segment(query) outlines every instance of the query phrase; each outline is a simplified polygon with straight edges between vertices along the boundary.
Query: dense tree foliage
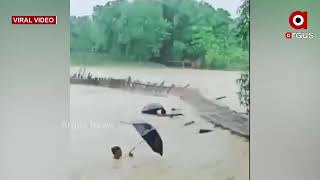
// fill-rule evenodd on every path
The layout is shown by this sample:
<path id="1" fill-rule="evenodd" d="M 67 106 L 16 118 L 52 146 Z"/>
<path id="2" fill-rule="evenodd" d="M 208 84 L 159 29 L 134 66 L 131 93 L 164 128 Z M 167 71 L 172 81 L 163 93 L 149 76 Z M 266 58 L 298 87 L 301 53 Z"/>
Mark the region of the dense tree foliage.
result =
<path id="1" fill-rule="evenodd" d="M 239 17 L 235 18 L 231 18 L 229 12 L 220 8 L 215 8 L 211 5 L 207 3 L 194 0 L 136 0 L 132 1 L 124 0 L 118 0 L 109 2 L 102 6 L 96 6 L 93 11 L 93 15 L 89 17 L 70 17 L 71 25 L 71 51 L 90 52 L 98 52 L 116 56 L 134 61 L 152 61 L 167 64 L 171 61 L 176 61 L 189 60 L 195 62 L 199 62 L 203 68 L 223 69 L 228 68 L 238 69 L 248 66 L 248 26 L 246 14 L 241 11 Z M 247 7 L 241 6 L 242 10 Z"/>
<path id="2" fill-rule="evenodd" d="M 249 15 L 249 0 L 244 0 L 242 5 L 240 6 L 239 11 L 241 15 L 239 19 L 238 27 L 239 31 L 237 36 L 241 38 L 241 44 L 242 48 L 248 50 L 249 42 L 249 26 L 250 22 Z M 239 90 L 238 94 L 240 102 L 240 104 L 246 108 L 247 113 L 249 113 L 250 109 L 250 81 L 249 66 L 247 66 L 247 68 L 242 72 L 241 76 L 237 81 L 238 86 L 239 84 Z"/>

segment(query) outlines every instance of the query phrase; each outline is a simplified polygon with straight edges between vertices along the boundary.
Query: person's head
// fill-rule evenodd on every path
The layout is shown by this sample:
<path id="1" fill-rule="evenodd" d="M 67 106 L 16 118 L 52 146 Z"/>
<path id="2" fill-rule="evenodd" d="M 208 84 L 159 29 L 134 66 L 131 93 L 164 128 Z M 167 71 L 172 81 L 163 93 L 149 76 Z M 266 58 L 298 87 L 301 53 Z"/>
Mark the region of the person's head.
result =
<path id="1" fill-rule="evenodd" d="M 162 115 L 166 114 L 166 110 L 165 109 L 161 109 L 160 111 L 161 115 Z"/>
<path id="2" fill-rule="evenodd" d="M 120 159 L 122 155 L 122 151 L 120 147 L 119 146 L 115 146 L 111 148 L 111 150 L 113 154 L 113 158 L 116 159 Z"/>

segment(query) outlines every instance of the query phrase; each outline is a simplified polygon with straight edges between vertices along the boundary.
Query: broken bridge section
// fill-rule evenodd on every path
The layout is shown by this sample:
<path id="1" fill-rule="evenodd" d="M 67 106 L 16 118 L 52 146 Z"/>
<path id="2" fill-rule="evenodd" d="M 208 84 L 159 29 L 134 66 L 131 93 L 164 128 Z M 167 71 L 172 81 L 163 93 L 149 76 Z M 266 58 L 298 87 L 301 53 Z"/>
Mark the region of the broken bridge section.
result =
<path id="1" fill-rule="evenodd" d="M 242 114 L 234 111 L 227 107 L 219 105 L 218 104 L 203 97 L 199 91 L 195 89 L 175 88 L 172 93 L 173 94 L 179 96 L 182 100 L 186 102 L 195 108 L 198 112 L 201 117 L 211 123 L 220 128 L 229 130 L 232 134 L 236 134 L 244 137 L 248 139 L 250 135 L 249 122 L 249 118 Z"/>
<path id="2" fill-rule="evenodd" d="M 219 105 L 213 101 L 207 99 L 196 89 L 189 88 L 190 84 L 183 87 L 178 87 L 173 84 L 170 86 L 166 86 L 164 81 L 158 84 L 156 83 L 144 83 L 137 80 L 132 80 L 131 76 L 126 79 L 117 79 L 102 77 L 92 77 L 92 74 L 89 73 L 87 77 L 83 78 L 83 77 L 80 73 L 73 75 L 70 79 L 70 83 L 73 84 L 92 85 L 96 86 L 121 89 L 146 93 L 157 96 L 165 96 L 169 94 L 177 96 L 182 100 L 194 107 L 199 113 L 200 117 L 204 119 L 218 127 L 229 130 L 233 134 L 239 135 L 249 139 L 250 134 L 249 123 L 249 118 L 241 113 L 236 112 L 225 106 Z"/>

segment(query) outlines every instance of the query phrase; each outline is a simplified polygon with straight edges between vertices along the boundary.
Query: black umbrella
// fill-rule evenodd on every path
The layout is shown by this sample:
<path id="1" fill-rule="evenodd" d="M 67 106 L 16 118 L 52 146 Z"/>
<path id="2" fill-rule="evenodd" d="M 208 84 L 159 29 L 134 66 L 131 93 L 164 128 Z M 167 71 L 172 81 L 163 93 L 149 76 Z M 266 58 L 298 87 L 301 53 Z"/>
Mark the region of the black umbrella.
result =
<path id="1" fill-rule="evenodd" d="M 161 104 L 157 103 L 150 103 L 143 107 L 142 112 L 142 113 L 149 114 L 157 114 L 157 111 L 160 110 L 164 110 L 164 108 Z"/>
<path id="2" fill-rule="evenodd" d="M 163 153 L 163 145 L 162 140 L 159 134 L 155 128 L 151 125 L 147 123 L 134 123 L 132 124 L 138 132 L 142 137 L 148 144 L 152 149 L 155 152 L 161 155 L 162 157 Z"/>
<path id="3" fill-rule="evenodd" d="M 150 103 L 143 107 L 142 112 L 144 114 L 148 114 L 162 116 L 167 116 L 171 117 L 178 116 L 183 116 L 183 114 L 181 113 L 174 113 L 168 114 L 164 108 L 160 103 Z M 175 108 L 170 109 L 173 111 L 178 110 Z M 161 112 L 157 112 L 159 111 L 161 110 Z"/>

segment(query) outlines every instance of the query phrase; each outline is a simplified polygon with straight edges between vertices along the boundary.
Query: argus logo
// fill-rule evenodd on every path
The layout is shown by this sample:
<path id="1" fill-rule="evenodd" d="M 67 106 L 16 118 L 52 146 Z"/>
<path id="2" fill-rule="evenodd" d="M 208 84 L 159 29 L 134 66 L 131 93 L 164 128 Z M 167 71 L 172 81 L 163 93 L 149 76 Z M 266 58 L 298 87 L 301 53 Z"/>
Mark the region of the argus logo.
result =
<path id="1" fill-rule="evenodd" d="M 313 39 L 314 37 L 314 33 L 310 32 L 286 32 L 285 35 L 286 38 L 289 39 L 295 38 L 296 39 Z"/>
<path id="2" fill-rule="evenodd" d="M 307 29 L 308 23 L 308 13 L 306 12 L 296 11 L 292 13 L 291 14 L 289 17 L 289 23 L 292 28 L 297 29 Z"/>
<path id="3" fill-rule="evenodd" d="M 308 27 L 308 14 L 305 10 L 304 12 L 300 11 L 294 11 L 296 12 L 292 12 L 289 16 L 289 22 L 290 26 L 294 29 L 300 30 L 301 29 L 307 29 Z M 290 39 L 313 39 L 315 36 L 313 32 L 300 31 L 296 32 L 290 32 L 290 31 L 285 33 L 285 38 Z"/>

